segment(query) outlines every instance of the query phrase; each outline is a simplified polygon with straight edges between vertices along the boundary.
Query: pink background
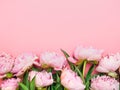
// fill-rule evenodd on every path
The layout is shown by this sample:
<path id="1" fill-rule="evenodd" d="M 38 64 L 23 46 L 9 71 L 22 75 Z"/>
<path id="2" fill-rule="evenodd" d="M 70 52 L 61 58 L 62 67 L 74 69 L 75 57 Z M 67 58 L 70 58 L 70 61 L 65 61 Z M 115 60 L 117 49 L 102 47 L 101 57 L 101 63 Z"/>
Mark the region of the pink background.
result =
<path id="1" fill-rule="evenodd" d="M 0 51 L 3 51 L 11 53 L 14 55 L 18 54 L 22 52 L 31 51 L 39 54 L 41 51 L 50 50 L 57 50 L 60 48 L 62 48 L 70 52 L 72 50 L 78 45 L 81 44 L 87 46 L 91 46 L 106 50 L 108 52 L 116 52 L 120 51 L 120 0 L 53 0 L 0 0 Z"/>

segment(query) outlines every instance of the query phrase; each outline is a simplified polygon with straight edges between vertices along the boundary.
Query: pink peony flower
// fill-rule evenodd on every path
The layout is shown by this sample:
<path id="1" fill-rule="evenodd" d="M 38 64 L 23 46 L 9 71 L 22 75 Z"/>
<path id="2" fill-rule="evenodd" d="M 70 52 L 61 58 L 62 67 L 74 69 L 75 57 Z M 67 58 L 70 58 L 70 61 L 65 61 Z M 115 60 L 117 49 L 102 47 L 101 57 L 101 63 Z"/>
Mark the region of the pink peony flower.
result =
<path id="1" fill-rule="evenodd" d="M 53 82 L 52 73 L 50 71 L 49 73 L 45 71 L 40 72 L 34 71 L 30 71 L 29 74 L 28 79 L 31 81 L 35 76 L 35 83 L 36 87 L 40 88 L 51 85 Z"/>
<path id="2" fill-rule="evenodd" d="M 14 58 L 10 55 L 5 53 L 0 53 L 0 78 L 3 78 L 7 76 L 5 74 L 9 72 L 11 72 L 11 70 L 13 66 L 14 62 Z"/>
<path id="3" fill-rule="evenodd" d="M 41 54 L 40 58 L 40 62 L 43 67 L 46 66 L 52 67 L 56 70 L 62 70 L 67 64 L 66 58 L 63 56 L 61 56 L 57 54 L 54 52 L 45 52 Z"/>
<path id="4" fill-rule="evenodd" d="M 69 69 L 68 71 L 68 69 L 64 69 L 62 72 L 61 77 L 61 83 L 63 86 L 69 90 L 84 90 L 85 89 L 85 85 L 84 85 L 82 80 L 81 79 L 76 73 Z"/>
<path id="5" fill-rule="evenodd" d="M 114 55 L 107 56 L 102 59 L 101 60 L 99 63 L 99 64 L 96 69 L 98 72 L 108 73 L 109 72 L 113 72 L 117 70 L 119 68 L 120 64 L 120 54 L 118 53 Z"/>
<path id="6" fill-rule="evenodd" d="M 81 60 L 87 59 L 89 61 L 97 60 L 101 59 L 103 51 L 104 50 L 98 50 L 91 47 L 87 48 L 88 47 L 79 46 L 75 49 L 74 53 L 74 57 L 79 60 L 83 59 Z"/>
<path id="7" fill-rule="evenodd" d="M 93 78 L 91 81 L 91 90 L 119 90 L 119 82 L 113 78 L 112 78 L 108 76 L 100 76 L 102 77 L 98 76 L 96 77 L 98 78 Z"/>
<path id="8" fill-rule="evenodd" d="M 16 75 L 14 76 L 19 76 L 23 74 L 24 74 L 24 73 L 27 69 L 31 68 L 34 63 L 35 63 L 38 58 L 35 54 L 29 53 L 26 53 L 19 55 L 15 60 L 14 66 L 12 70 L 12 74 L 13 73 Z"/>
<path id="9" fill-rule="evenodd" d="M 16 78 L 12 78 L 10 79 L 4 80 L 2 83 L 0 87 L 1 87 L 1 90 L 17 90 L 18 86 L 18 84 L 20 81 L 20 79 L 19 78 L 15 79 Z"/>
<path id="10" fill-rule="evenodd" d="M 28 77 L 29 80 L 32 81 L 32 79 L 36 76 L 38 72 L 36 71 L 30 71 Z"/>
<path id="11" fill-rule="evenodd" d="M 35 78 L 35 83 L 36 87 L 40 88 L 39 87 L 41 88 L 42 87 L 48 86 L 52 84 L 53 84 L 53 82 L 52 73 L 50 71 L 49 73 L 45 71 L 41 71 L 43 72 L 38 72 Z"/>

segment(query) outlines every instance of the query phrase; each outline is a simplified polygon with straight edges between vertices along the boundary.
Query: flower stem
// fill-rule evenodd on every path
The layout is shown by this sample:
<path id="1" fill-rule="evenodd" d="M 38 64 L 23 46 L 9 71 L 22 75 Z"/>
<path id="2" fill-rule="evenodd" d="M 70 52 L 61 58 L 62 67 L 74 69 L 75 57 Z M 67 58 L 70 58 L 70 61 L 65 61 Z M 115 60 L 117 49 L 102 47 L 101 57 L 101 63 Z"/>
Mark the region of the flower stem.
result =
<path id="1" fill-rule="evenodd" d="M 76 71 L 80 76 L 83 82 L 84 84 L 85 82 L 85 80 L 82 74 L 78 68 L 78 67 L 75 66 Z"/>
<path id="2" fill-rule="evenodd" d="M 83 64 L 83 74 L 82 72 L 83 76 L 84 78 L 86 66 L 87 62 L 87 60 L 85 60 Z"/>

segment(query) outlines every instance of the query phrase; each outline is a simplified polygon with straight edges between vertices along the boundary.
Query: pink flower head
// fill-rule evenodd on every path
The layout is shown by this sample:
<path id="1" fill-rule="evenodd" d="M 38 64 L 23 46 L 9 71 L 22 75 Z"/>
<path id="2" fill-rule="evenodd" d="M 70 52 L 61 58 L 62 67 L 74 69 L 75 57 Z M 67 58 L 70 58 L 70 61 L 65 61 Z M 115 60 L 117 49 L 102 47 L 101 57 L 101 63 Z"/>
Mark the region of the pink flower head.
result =
<path id="1" fill-rule="evenodd" d="M 42 87 L 48 86 L 52 84 L 53 84 L 53 82 L 52 73 L 50 71 L 49 73 L 45 71 L 44 71 L 37 73 L 37 74 L 35 78 L 35 83 L 36 87 L 39 87 L 37 88 Z"/>
<path id="2" fill-rule="evenodd" d="M 15 79 L 16 78 L 10 78 L 12 79 L 8 79 L 4 81 L 3 82 L 1 85 L 1 90 L 17 90 L 18 86 L 18 84 L 20 81 L 20 79 L 19 78 Z"/>
<path id="3" fill-rule="evenodd" d="M 29 80 L 32 81 L 32 79 L 36 76 L 38 72 L 36 71 L 30 71 L 28 77 Z"/>
<path id="4" fill-rule="evenodd" d="M 120 54 L 118 53 L 114 55 L 107 56 L 100 60 L 98 67 L 95 69 L 99 72 L 108 73 L 109 72 L 113 72 L 117 70 L 119 68 L 120 64 Z"/>
<path id="5" fill-rule="evenodd" d="M 42 66 L 46 65 L 52 67 L 56 70 L 62 70 L 67 64 L 66 58 L 63 56 L 61 56 L 57 54 L 54 52 L 45 52 L 41 54 L 40 58 L 41 62 L 40 62 Z"/>
<path id="6" fill-rule="evenodd" d="M 63 86 L 69 90 L 84 90 L 85 89 L 85 85 L 84 85 L 82 80 L 81 79 L 76 73 L 69 69 L 68 71 L 68 69 L 64 69 L 62 72 L 61 77 L 61 83 Z"/>
<path id="7" fill-rule="evenodd" d="M 23 74 L 24 74 L 24 73 L 27 69 L 31 68 L 34 63 L 34 61 L 35 63 L 38 58 L 35 54 L 29 53 L 25 53 L 20 55 L 15 59 L 14 68 L 13 66 L 12 72 L 16 75 L 14 76 L 19 76 Z"/>
<path id="8" fill-rule="evenodd" d="M 113 78 L 112 78 L 108 76 L 100 76 L 102 77 L 98 76 L 97 77 L 92 79 L 91 82 L 91 90 L 119 90 L 119 82 Z"/>
<path id="9" fill-rule="evenodd" d="M 6 76 L 5 74 L 9 72 L 11 72 L 11 70 L 13 66 L 14 62 L 14 58 L 10 55 L 5 53 L 0 53 L 0 78 L 2 78 Z"/>
<path id="10" fill-rule="evenodd" d="M 91 47 L 87 48 L 88 47 L 79 46 L 75 49 L 74 53 L 74 57 L 79 60 L 83 59 L 81 60 L 87 59 L 89 61 L 97 60 L 101 59 L 103 51 L 104 50 L 98 50 Z"/>

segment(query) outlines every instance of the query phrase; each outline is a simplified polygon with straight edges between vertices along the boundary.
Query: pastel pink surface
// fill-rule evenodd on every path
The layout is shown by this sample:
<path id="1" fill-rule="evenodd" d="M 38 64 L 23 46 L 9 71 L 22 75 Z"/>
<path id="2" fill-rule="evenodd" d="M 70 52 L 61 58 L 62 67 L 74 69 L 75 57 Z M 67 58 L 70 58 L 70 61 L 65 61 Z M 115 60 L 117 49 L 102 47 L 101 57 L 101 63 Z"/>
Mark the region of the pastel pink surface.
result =
<path id="1" fill-rule="evenodd" d="M 42 51 L 49 50 L 57 50 L 60 48 L 62 48 L 70 52 L 73 50 L 76 45 L 80 45 L 81 44 L 83 45 L 96 47 L 101 49 L 105 49 L 108 52 L 116 52 L 120 51 L 120 0 L 0 0 L 0 51 L 3 51 L 11 53 L 14 55 L 18 54 L 22 52 L 30 51 L 34 52 L 38 54 Z"/>

